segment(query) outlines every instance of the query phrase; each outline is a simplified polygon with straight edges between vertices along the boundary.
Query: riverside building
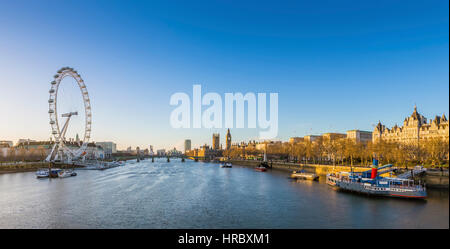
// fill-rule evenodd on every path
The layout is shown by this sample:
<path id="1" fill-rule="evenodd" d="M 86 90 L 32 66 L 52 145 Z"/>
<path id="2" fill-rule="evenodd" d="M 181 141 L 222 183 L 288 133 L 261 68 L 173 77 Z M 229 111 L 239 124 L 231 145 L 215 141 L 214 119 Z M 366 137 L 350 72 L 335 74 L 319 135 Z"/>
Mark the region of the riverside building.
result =
<path id="1" fill-rule="evenodd" d="M 404 119 L 403 126 L 396 125 L 390 129 L 385 127 L 381 122 L 378 123 L 373 132 L 372 141 L 375 143 L 381 140 L 391 142 L 396 142 L 406 144 L 416 144 L 423 140 L 438 138 L 449 141 L 449 122 L 445 115 L 439 116 L 436 115 L 435 118 L 427 122 L 427 119 L 417 111 L 417 107 L 415 106 L 412 115 Z"/>

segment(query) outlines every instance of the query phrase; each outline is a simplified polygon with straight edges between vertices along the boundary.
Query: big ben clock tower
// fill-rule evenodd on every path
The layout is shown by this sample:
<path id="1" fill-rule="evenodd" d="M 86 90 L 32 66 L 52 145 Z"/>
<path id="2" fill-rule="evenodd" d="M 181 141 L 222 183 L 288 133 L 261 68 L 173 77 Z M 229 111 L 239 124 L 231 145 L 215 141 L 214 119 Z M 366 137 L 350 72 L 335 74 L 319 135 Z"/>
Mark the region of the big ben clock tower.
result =
<path id="1" fill-rule="evenodd" d="M 228 129 L 226 136 L 226 150 L 232 149 L 231 148 L 231 138 L 230 129 Z"/>

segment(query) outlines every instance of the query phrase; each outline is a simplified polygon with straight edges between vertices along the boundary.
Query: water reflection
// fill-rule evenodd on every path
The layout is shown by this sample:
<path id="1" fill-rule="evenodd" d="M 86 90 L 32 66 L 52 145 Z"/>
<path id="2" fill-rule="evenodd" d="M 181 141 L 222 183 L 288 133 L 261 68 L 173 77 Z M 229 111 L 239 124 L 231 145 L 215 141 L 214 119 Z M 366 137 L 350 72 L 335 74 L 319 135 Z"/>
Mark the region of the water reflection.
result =
<path id="1" fill-rule="evenodd" d="M 336 191 L 327 186 L 322 177 L 319 181 L 297 180 L 288 179 L 289 173 L 273 170 L 266 172 L 257 172 L 250 168 L 235 166 L 231 169 L 221 168 L 216 164 L 174 160 L 168 163 L 163 159 L 154 162 L 148 161 L 128 163 L 126 166 L 102 171 L 88 171 L 78 170 L 78 176 L 64 179 L 35 179 L 33 173 L 0 174 L 0 228 L 449 228 L 448 191 L 429 191 L 429 199 L 425 202 L 408 200 L 384 198 L 376 198 Z"/>

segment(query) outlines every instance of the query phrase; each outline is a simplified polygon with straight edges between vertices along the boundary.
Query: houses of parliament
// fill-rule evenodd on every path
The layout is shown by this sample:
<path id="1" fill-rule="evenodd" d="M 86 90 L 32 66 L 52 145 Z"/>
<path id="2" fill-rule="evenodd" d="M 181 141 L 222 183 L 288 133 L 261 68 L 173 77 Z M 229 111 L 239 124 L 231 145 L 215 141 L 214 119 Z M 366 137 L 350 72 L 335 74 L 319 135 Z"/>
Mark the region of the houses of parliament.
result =
<path id="1" fill-rule="evenodd" d="M 374 130 L 372 139 L 374 143 L 381 140 L 389 142 L 396 142 L 404 144 L 417 144 L 421 141 L 434 138 L 438 138 L 449 141 L 449 122 L 445 116 L 446 115 L 436 116 L 428 122 L 426 118 L 417 111 L 417 107 L 415 106 L 412 115 L 404 119 L 403 126 L 400 127 L 396 125 L 390 129 L 386 127 L 379 122 Z"/>

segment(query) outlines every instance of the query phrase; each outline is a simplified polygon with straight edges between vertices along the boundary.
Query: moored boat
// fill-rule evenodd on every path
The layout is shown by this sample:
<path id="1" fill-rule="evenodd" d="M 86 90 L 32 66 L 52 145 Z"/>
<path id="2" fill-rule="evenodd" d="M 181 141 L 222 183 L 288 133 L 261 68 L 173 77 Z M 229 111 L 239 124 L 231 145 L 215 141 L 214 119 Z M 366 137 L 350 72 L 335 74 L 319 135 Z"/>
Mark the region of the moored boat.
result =
<path id="1" fill-rule="evenodd" d="M 220 167 L 223 168 L 232 168 L 232 164 L 228 162 L 227 163 L 221 164 Z"/>
<path id="2" fill-rule="evenodd" d="M 64 178 L 69 177 L 76 176 L 76 173 L 72 170 L 62 170 L 58 172 L 58 177 L 60 178 Z"/>
<path id="3" fill-rule="evenodd" d="M 256 169 L 254 170 L 258 171 L 263 172 L 267 170 L 265 167 L 261 167 L 259 166 L 254 168 Z"/>
<path id="4" fill-rule="evenodd" d="M 37 178 L 45 178 L 49 177 L 50 178 L 54 178 L 58 177 L 58 175 L 61 170 L 62 169 L 57 168 L 53 168 L 49 170 L 50 169 L 41 168 L 43 169 L 38 169 L 36 173 L 35 173 Z"/>
<path id="5" fill-rule="evenodd" d="M 39 178 L 45 178 L 49 177 L 49 170 L 47 169 L 38 169 L 35 174 L 36 174 L 36 177 Z"/>
<path id="6" fill-rule="evenodd" d="M 258 171 L 262 172 L 267 171 L 268 168 L 270 167 L 266 160 L 267 160 L 265 155 L 265 160 L 258 165 L 258 166 L 254 168 L 257 172 Z"/>
<path id="7" fill-rule="evenodd" d="M 348 191 L 370 195 L 377 196 L 395 197 L 404 198 L 425 199 L 427 196 L 426 187 L 422 184 L 416 184 L 414 180 L 410 179 L 389 177 L 381 177 L 377 169 L 388 168 L 392 168 L 392 165 L 388 164 L 378 168 L 377 162 L 374 161 L 374 167 L 370 170 L 362 172 L 342 172 L 327 174 L 327 178 L 326 183 L 338 189 Z M 381 173 L 386 172 L 386 170 L 381 172 Z"/>
<path id="8" fill-rule="evenodd" d="M 298 179 L 313 180 L 318 180 L 319 176 L 314 173 L 310 173 L 302 172 L 293 171 L 290 177 L 294 179 Z"/>
<path id="9" fill-rule="evenodd" d="M 49 173 L 49 177 L 52 178 L 57 178 L 59 173 L 61 170 L 62 169 L 57 168 L 54 168 L 50 169 Z"/>

